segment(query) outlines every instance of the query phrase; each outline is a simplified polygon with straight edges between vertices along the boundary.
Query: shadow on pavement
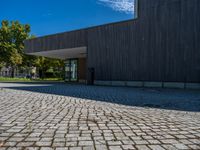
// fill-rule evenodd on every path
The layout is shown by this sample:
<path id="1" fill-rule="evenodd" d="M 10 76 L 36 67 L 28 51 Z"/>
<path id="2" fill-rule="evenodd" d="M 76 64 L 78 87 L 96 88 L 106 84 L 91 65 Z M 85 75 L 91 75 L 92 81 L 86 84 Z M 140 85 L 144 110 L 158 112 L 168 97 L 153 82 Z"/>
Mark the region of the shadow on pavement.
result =
<path id="1" fill-rule="evenodd" d="M 79 98 L 95 100 L 100 101 L 126 105 L 133 106 L 165 109 L 174 110 L 200 112 L 200 91 L 190 90 L 166 89 L 162 89 L 140 88 L 118 87 L 94 86 L 89 86 L 77 84 L 55 83 L 56 82 L 48 83 L 50 82 L 40 83 L 29 83 L 31 82 L 23 83 L 7 83 L 3 82 L 5 83 L 0 83 L 0 87 L 18 90 L 23 90 L 27 91 L 58 95 L 74 97 Z"/>

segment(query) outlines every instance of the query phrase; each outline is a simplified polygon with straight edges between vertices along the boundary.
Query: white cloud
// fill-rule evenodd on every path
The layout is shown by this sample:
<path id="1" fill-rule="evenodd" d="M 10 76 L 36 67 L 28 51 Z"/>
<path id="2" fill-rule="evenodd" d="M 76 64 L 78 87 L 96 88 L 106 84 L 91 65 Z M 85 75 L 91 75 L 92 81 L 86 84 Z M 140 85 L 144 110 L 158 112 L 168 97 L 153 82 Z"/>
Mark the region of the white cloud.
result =
<path id="1" fill-rule="evenodd" d="M 112 8 L 113 10 L 127 13 L 128 14 L 133 14 L 134 12 L 134 0 L 99 0 L 97 1 L 101 3 L 99 4 L 103 4 Z"/>
<path id="2" fill-rule="evenodd" d="M 42 14 L 42 17 L 48 17 L 54 15 L 50 12 Z"/>

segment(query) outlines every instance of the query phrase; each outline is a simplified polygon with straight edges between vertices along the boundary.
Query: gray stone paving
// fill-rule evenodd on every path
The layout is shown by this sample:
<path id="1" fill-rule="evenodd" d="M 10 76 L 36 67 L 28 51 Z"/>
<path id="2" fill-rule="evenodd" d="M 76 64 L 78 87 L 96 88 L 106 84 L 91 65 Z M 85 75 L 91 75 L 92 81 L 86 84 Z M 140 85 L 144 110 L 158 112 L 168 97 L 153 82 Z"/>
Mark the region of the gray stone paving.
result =
<path id="1" fill-rule="evenodd" d="M 129 150 L 133 149 L 150 150 L 156 150 L 195 149 L 200 150 L 200 111 L 197 111 L 199 106 L 199 92 L 195 91 L 184 92 L 184 96 L 181 96 L 183 92 L 173 91 L 174 96 L 170 95 L 168 100 L 175 98 L 182 98 L 184 102 L 185 97 L 195 102 L 196 106 L 193 110 L 180 107 L 180 111 L 173 110 L 174 107 L 169 107 L 166 109 L 154 108 L 154 103 L 150 103 L 151 108 L 134 106 L 134 99 L 132 106 L 125 105 L 121 105 L 123 99 L 130 102 L 131 93 L 142 94 L 143 91 L 144 98 L 146 93 L 148 96 L 150 92 L 155 93 L 154 89 L 150 91 L 141 89 L 106 87 L 89 87 L 85 86 L 57 84 L 53 86 L 41 84 L 14 84 L 0 83 L 0 98 L 0 150 L 19 150 L 23 149 L 28 150 L 85 150 Z M 169 91 L 164 92 L 160 91 L 161 99 L 165 99 L 163 95 L 169 94 Z M 127 96 L 127 90 L 130 94 L 130 96 Z M 172 101 L 172 103 L 178 101 Z M 179 106 L 178 104 L 174 106 Z"/>

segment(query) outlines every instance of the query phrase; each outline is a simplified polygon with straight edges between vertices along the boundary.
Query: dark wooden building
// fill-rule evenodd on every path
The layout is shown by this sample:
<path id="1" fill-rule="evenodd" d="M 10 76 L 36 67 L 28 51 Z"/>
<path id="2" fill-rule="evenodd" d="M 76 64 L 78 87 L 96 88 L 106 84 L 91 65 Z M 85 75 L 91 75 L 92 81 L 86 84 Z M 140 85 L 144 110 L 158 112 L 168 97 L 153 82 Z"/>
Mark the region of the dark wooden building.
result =
<path id="1" fill-rule="evenodd" d="M 115 23 L 98 26 L 90 28 L 41 37 L 25 41 L 25 50 L 28 54 L 65 59 L 66 61 L 66 79 L 73 81 L 90 81 L 93 76 L 96 84 L 129 85 L 136 85 L 163 86 L 166 84 L 173 86 L 189 86 L 195 83 L 200 83 L 200 0 L 138 0 L 137 13 L 137 18 L 131 20 Z M 94 72 L 94 76 L 90 72 Z"/>

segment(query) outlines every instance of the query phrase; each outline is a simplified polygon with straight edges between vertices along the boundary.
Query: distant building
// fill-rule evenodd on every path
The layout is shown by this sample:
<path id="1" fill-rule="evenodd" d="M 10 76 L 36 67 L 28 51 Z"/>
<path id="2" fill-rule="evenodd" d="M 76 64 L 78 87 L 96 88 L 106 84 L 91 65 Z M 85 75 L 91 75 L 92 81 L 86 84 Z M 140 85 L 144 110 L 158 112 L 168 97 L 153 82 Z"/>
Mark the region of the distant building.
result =
<path id="1" fill-rule="evenodd" d="M 24 69 L 16 68 L 14 72 L 14 77 L 23 78 L 27 78 L 27 77 L 31 78 L 29 77 L 36 78 L 37 76 L 36 67 L 29 67 L 28 69 Z M 0 69 L 0 77 L 12 77 L 12 68 L 10 67 L 4 67 Z"/>
<path id="2" fill-rule="evenodd" d="M 12 71 L 10 67 L 2 67 L 0 70 L 0 76 L 3 77 L 11 77 Z"/>

